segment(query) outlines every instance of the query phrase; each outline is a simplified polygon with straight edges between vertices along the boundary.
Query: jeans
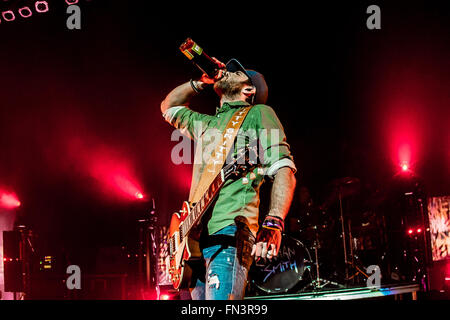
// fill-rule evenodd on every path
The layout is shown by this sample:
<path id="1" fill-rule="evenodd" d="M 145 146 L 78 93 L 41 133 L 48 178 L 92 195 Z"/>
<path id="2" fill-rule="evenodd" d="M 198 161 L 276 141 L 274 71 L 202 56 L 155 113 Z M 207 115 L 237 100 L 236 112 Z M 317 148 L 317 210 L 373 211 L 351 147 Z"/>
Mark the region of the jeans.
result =
<path id="1" fill-rule="evenodd" d="M 255 240 L 253 235 L 246 225 L 242 224 L 230 225 L 211 235 L 224 235 L 235 236 L 236 240 L 236 246 L 216 245 L 204 248 L 202 251 L 206 264 L 206 272 L 204 281 L 197 279 L 194 287 L 191 291 L 192 300 L 239 300 L 243 299 L 247 282 L 248 271 L 252 262 L 251 251 Z"/>

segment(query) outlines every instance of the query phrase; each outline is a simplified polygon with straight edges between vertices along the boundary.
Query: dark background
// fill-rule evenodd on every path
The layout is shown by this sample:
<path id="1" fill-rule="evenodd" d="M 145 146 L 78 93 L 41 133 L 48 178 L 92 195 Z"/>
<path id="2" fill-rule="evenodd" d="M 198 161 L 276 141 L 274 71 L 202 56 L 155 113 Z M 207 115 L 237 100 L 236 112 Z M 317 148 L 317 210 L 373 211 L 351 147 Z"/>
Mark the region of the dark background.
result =
<path id="1" fill-rule="evenodd" d="M 173 129 L 162 119 L 159 107 L 161 101 L 172 88 L 199 75 L 177 48 L 186 37 L 191 37 L 203 47 L 208 54 L 225 61 L 235 56 L 247 67 L 264 73 L 270 89 L 268 105 L 274 108 L 284 126 L 298 170 L 298 184 L 307 186 L 318 204 L 326 198 L 327 187 L 332 180 L 348 176 L 359 178 L 367 190 L 386 190 L 399 171 L 398 147 L 404 140 L 411 145 L 411 166 L 413 173 L 423 181 L 428 195 L 450 195 L 449 70 L 450 6 L 444 2 L 380 1 L 331 4 L 322 2 L 265 4 L 234 2 L 217 4 L 192 2 L 180 5 L 173 2 L 80 0 L 82 30 L 67 30 L 64 1 L 50 1 L 50 12 L 0 23 L 0 186 L 16 193 L 23 205 L 14 213 L 38 234 L 42 245 L 50 250 L 63 250 L 76 257 L 94 256 L 98 247 L 125 244 L 136 229 L 135 220 L 150 209 L 150 203 L 127 199 L 118 195 L 89 170 L 89 163 L 100 158 L 113 158 L 125 163 L 148 199 L 154 198 L 161 224 L 166 224 L 170 216 L 188 195 L 191 165 L 173 165 L 170 156 L 172 148 L 177 142 L 169 141 Z M 218 102 L 211 90 L 194 99 L 191 108 L 213 114 Z M 372 4 L 381 6 L 381 30 L 368 30 L 366 7 Z M 1 1 L 2 10 L 35 1 Z"/>

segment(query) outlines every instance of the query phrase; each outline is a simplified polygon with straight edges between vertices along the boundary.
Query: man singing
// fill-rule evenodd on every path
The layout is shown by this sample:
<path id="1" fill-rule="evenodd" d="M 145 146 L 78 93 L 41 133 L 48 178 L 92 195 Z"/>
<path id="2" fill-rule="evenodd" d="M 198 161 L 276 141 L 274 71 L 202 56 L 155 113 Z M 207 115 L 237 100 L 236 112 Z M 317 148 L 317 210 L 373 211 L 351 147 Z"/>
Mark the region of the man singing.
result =
<path id="1" fill-rule="evenodd" d="M 214 300 L 243 299 L 247 282 L 248 271 L 254 259 L 271 259 L 278 255 L 285 219 L 291 203 L 296 183 L 295 173 L 296 169 L 283 128 L 277 116 L 272 108 L 264 104 L 267 100 L 268 88 L 262 74 L 252 70 L 246 70 L 237 60 L 232 59 L 225 65 L 216 59 L 220 70 L 216 77 L 210 78 L 205 74 L 197 81 L 192 80 L 173 89 L 161 104 L 161 110 L 166 121 L 194 140 L 201 149 L 196 151 L 191 189 L 198 181 L 206 165 L 204 160 L 205 153 L 211 153 L 213 141 L 205 136 L 209 129 L 214 128 L 221 132 L 226 128 L 227 124 L 237 110 L 252 105 L 241 126 L 239 132 L 255 132 L 263 155 L 263 164 L 264 174 L 255 176 L 244 182 L 244 177 L 225 182 L 210 210 L 209 220 L 201 225 L 203 229 L 200 245 L 206 266 L 205 274 L 197 276 L 189 289 L 193 300 Z M 221 100 L 215 115 L 202 114 L 189 109 L 189 102 L 192 97 L 211 85 Z M 259 208 L 259 190 L 263 181 L 269 179 L 272 183 L 269 209 L 261 226 L 258 222 Z M 236 157 L 237 151 L 236 146 L 229 151 Z"/>

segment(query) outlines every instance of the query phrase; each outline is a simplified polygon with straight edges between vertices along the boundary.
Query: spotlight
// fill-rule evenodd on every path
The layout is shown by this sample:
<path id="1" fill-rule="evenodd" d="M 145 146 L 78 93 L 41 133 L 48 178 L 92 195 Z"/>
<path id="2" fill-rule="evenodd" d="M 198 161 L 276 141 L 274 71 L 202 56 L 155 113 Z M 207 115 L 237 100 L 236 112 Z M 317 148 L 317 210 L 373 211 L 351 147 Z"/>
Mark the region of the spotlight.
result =
<path id="1" fill-rule="evenodd" d="M 409 229 L 408 231 L 408 235 L 409 233 L 410 235 L 413 233 L 413 229 Z"/>
<path id="2" fill-rule="evenodd" d="M 32 12 L 30 8 L 28 7 L 23 7 L 18 10 L 20 15 L 24 18 L 28 18 L 28 17 L 32 16 Z M 26 13 L 26 14 L 24 13 L 25 11 Z"/>
<path id="3" fill-rule="evenodd" d="M 0 191 L 0 207 L 2 207 L 8 209 L 13 209 L 18 207 L 21 206 L 21 202 L 18 199 L 16 195 L 11 193 L 7 193 Z"/>
<path id="4" fill-rule="evenodd" d="M 47 12 L 49 10 L 48 3 L 45 1 L 36 1 L 35 4 L 35 8 L 37 12 L 42 13 Z"/>
<path id="5" fill-rule="evenodd" d="M 2 12 L 3 19 L 6 21 L 11 21 L 15 20 L 15 16 L 13 11 L 9 10 Z"/>
<path id="6" fill-rule="evenodd" d="M 402 164 L 401 167 L 402 171 L 408 171 L 409 169 L 409 168 L 408 164 Z"/>
<path id="7" fill-rule="evenodd" d="M 135 197 L 138 199 L 143 199 L 144 197 L 142 193 L 140 192 L 136 192 Z"/>

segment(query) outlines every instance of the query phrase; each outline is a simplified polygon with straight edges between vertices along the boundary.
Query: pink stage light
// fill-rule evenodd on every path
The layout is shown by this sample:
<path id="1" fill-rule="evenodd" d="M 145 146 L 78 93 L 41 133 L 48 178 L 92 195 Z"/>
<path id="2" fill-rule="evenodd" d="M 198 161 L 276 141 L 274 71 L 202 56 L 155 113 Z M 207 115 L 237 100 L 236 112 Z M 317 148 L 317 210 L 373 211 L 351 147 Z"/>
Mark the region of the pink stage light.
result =
<path id="1" fill-rule="evenodd" d="M 12 193 L 0 192 L 0 207 L 2 207 L 8 209 L 13 209 L 19 207 L 21 204 L 16 195 Z"/>
<path id="2" fill-rule="evenodd" d="M 401 167 L 402 171 L 408 171 L 409 167 L 407 164 L 402 164 Z"/>
<path id="3" fill-rule="evenodd" d="M 137 192 L 135 195 L 137 199 L 143 199 L 144 197 L 142 193 L 141 192 Z"/>
<path id="4" fill-rule="evenodd" d="M 32 12 L 30 8 L 28 7 L 23 7 L 18 10 L 19 14 L 24 18 L 28 18 L 32 16 Z"/>
<path id="5" fill-rule="evenodd" d="M 48 3 L 45 1 L 36 1 L 35 4 L 35 8 L 38 13 L 42 13 L 50 11 L 49 10 Z"/>
<path id="6" fill-rule="evenodd" d="M 10 22 L 8 21 L 13 21 L 15 20 L 15 16 L 13 11 L 9 10 L 2 12 L 2 16 L 4 20 Z"/>
<path id="7" fill-rule="evenodd" d="M 103 187 L 106 194 L 111 193 L 130 200 L 142 200 L 145 198 L 141 187 L 140 187 L 134 174 L 130 163 L 122 158 L 120 155 L 108 148 L 101 150 L 101 153 L 93 153 L 88 161 L 92 161 L 89 165 L 89 170 L 92 177 L 94 177 Z"/>
<path id="8" fill-rule="evenodd" d="M 110 180 L 111 186 L 113 186 L 116 190 L 120 192 L 124 195 L 130 198 L 139 199 L 143 199 L 144 197 L 142 193 L 136 183 L 132 181 L 131 177 L 124 173 L 118 172 L 111 172 Z"/>

